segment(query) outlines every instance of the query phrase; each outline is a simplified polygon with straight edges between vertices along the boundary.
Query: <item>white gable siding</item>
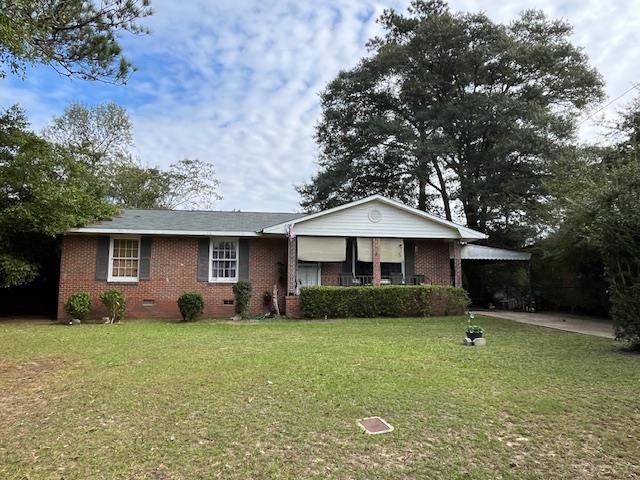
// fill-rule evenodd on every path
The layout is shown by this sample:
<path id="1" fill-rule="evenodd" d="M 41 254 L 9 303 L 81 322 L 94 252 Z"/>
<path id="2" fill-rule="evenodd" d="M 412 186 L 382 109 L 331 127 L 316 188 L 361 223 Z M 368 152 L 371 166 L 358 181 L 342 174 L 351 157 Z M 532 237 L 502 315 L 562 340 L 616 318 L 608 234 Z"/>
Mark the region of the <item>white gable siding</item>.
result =
<path id="1" fill-rule="evenodd" d="M 460 238 L 457 228 L 440 224 L 427 218 L 422 218 L 416 215 L 378 201 L 373 201 L 305 221 L 295 225 L 294 230 L 297 235 L 372 237 L 411 238 Z M 372 222 L 369 218 L 370 209 L 378 209 L 383 216 L 379 222 Z"/>

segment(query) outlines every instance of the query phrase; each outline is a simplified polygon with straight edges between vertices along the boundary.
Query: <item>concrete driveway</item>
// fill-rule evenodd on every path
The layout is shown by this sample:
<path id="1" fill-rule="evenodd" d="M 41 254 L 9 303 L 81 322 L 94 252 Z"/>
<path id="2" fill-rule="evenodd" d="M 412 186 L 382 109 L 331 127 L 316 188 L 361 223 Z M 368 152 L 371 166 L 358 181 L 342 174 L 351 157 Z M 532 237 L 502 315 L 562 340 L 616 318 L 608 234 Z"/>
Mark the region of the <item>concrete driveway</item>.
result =
<path id="1" fill-rule="evenodd" d="M 493 311 L 474 311 L 475 314 L 505 319 L 528 324 L 600 337 L 611 338 L 615 337 L 612 325 L 608 319 L 595 317 L 590 317 L 558 313 L 534 313 L 492 310 Z"/>

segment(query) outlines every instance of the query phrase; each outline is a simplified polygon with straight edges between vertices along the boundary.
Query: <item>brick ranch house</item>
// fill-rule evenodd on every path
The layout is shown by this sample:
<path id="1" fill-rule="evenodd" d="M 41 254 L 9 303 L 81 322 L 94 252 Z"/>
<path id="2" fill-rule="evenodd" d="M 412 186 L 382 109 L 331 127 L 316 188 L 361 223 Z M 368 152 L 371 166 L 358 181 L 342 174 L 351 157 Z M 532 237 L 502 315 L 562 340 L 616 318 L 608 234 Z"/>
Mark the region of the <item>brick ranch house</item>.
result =
<path id="1" fill-rule="evenodd" d="M 179 318 L 176 299 L 185 291 L 199 291 L 205 299 L 205 317 L 231 317 L 234 311 L 232 285 L 239 280 L 249 280 L 254 288 L 249 313 L 259 314 L 270 308 L 264 294 L 278 285 L 280 308 L 291 317 L 299 317 L 298 293 L 301 287 L 313 285 L 337 285 L 341 286 L 426 283 L 462 285 L 461 263 L 466 243 L 487 238 L 484 234 L 381 196 L 377 195 L 313 214 L 124 209 L 117 217 L 70 230 L 64 234 L 59 287 L 58 319 L 66 318 L 63 305 L 73 292 L 89 292 L 93 299 L 93 318 L 105 315 L 98 298 L 101 292 L 114 288 L 121 290 L 128 299 L 127 318 Z"/>

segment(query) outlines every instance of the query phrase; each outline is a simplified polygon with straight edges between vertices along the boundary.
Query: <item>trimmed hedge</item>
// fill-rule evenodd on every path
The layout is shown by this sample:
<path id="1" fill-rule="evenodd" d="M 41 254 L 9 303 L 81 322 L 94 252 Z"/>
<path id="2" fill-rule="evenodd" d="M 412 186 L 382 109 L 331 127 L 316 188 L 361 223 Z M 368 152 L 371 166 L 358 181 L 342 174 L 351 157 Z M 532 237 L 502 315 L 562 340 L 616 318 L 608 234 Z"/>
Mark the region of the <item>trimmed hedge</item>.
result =
<path id="1" fill-rule="evenodd" d="M 464 289 L 450 286 L 432 285 L 416 286 L 347 287 L 322 286 L 302 288 L 300 292 L 300 301 L 303 317 L 308 318 L 386 317 L 412 317 L 450 315 L 459 315 L 464 313 L 470 303 L 468 295 Z"/>

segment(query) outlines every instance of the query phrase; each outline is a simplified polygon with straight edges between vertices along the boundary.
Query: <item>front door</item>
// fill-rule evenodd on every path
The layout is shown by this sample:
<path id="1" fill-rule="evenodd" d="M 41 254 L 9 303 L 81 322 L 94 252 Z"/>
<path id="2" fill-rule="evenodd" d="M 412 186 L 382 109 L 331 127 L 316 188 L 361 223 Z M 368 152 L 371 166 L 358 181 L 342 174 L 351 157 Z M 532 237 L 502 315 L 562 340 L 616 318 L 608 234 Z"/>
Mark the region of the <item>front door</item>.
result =
<path id="1" fill-rule="evenodd" d="M 300 288 L 310 286 L 316 286 L 320 284 L 320 266 L 317 264 L 298 264 L 298 287 Z"/>

